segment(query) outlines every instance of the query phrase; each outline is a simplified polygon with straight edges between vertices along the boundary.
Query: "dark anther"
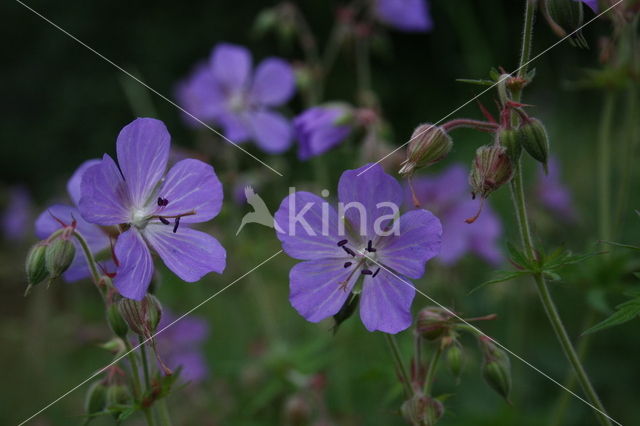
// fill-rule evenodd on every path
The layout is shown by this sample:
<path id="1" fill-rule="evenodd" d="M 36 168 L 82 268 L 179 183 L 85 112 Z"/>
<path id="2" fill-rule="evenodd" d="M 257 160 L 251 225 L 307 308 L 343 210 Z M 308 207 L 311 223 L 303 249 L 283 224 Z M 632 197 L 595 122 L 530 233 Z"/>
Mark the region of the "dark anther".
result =
<path id="1" fill-rule="evenodd" d="M 168 200 L 166 198 L 158 197 L 157 201 L 157 205 L 160 206 L 167 206 L 168 204 Z"/>
<path id="2" fill-rule="evenodd" d="M 345 246 L 343 245 L 347 244 L 348 240 L 345 239 L 340 241 L 336 244 L 340 247 Z"/>
<path id="3" fill-rule="evenodd" d="M 380 271 L 380 268 L 377 268 L 377 269 L 373 275 L 372 274 L 372 278 L 376 276 Z"/>
<path id="4" fill-rule="evenodd" d="M 370 239 L 368 242 L 367 248 L 366 250 L 370 252 L 375 252 L 378 250 L 374 248 L 373 249 L 372 242 Z"/>
<path id="5" fill-rule="evenodd" d="M 180 217 L 177 217 L 175 220 L 173 229 L 173 233 L 176 233 L 179 226 L 180 221 Z"/>
<path id="6" fill-rule="evenodd" d="M 373 274 L 371 270 L 367 269 L 363 269 L 362 271 L 361 269 L 361 274 L 366 275 L 371 275 Z"/>
<path id="7" fill-rule="evenodd" d="M 352 256 L 352 257 L 356 257 L 356 253 L 354 251 L 347 247 L 343 246 L 341 246 L 345 252 Z"/>
<path id="8" fill-rule="evenodd" d="M 352 262 L 345 262 L 344 264 L 344 268 L 347 268 L 352 265 Z"/>
<path id="9" fill-rule="evenodd" d="M 165 218 L 161 216 L 158 217 L 161 222 L 165 225 L 169 225 L 170 224 L 169 220 L 168 220 Z"/>

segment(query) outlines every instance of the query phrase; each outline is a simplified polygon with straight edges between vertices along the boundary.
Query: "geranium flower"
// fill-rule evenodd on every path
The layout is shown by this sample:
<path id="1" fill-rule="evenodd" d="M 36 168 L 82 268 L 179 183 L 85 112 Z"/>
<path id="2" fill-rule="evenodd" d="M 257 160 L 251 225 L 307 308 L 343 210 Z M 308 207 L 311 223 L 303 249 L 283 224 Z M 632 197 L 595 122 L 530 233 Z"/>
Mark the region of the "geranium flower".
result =
<path id="1" fill-rule="evenodd" d="M 201 349 L 202 344 L 209 334 L 209 327 L 207 321 L 199 317 L 191 315 L 184 317 L 168 328 L 164 328 L 175 321 L 177 317 L 170 311 L 164 309 L 157 329 L 162 331 L 156 338 L 158 350 L 165 364 L 173 370 L 182 367 L 180 377 L 186 381 L 199 382 L 205 379 L 208 374 L 208 366 Z"/>
<path id="2" fill-rule="evenodd" d="M 433 24 L 429 11 L 429 3 L 425 0 L 374 0 L 374 10 L 377 17 L 381 22 L 402 31 L 411 32 L 426 32 L 432 30 Z"/>
<path id="3" fill-rule="evenodd" d="M 468 172 L 464 166 L 457 164 L 451 166 L 440 174 L 432 177 L 415 177 L 412 182 L 416 196 L 421 206 L 430 209 L 441 219 L 443 229 L 442 248 L 438 259 L 446 265 L 452 265 L 468 252 L 473 252 L 488 262 L 495 264 L 501 262 L 503 257 L 498 245 L 498 240 L 502 232 L 501 222 L 486 201 L 481 216 L 472 224 L 465 223 L 465 219 L 474 216 L 478 209 L 479 200 L 471 200 L 468 182 Z M 407 188 L 406 205 L 414 206 L 409 188 Z"/>
<path id="4" fill-rule="evenodd" d="M 548 208 L 552 212 L 565 221 L 572 221 L 576 219 L 576 214 L 573 207 L 571 194 L 568 188 L 562 182 L 560 172 L 560 166 L 557 158 L 551 158 L 548 163 L 548 175 L 541 170 L 538 172 L 535 190 L 536 197 L 544 207 Z"/>
<path id="5" fill-rule="evenodd" d="M 32 210 L 32 200 L 29 192 L 25 186 L 21 185 L 17 185 L 8 188 L 7 195 L 7 202 L 1 216 L 1 220 L 2 234 L 7 240 L 16 241 L 24 240 L 27 236 L 30 225 Z"/>
<path id="6" fill-rule="evenodd" d="M 291 129 L 289 121 L 273 109 L 286 103 L 292 96 L 295 90 L 294 74 L 291 68 L 285 61 L 275 58 L 268 58 L 262 61 L 253 73 L 251 55 L 248 50 L 240 46 L 222 43 L 215 47 L 208 62 L 198 65 L 189 78 L 178 86 L 178 99 L 185 109 L 202 121 L 221 126 L 226 137 L 236 143 L 252 140 L 264 151 L 270 153 L 281 153 L 291 145 Z"/>
<path id="7" fill-rule="evenodd" d="M 110 247 L 109 236 L 98 226 L 85 221 L 77 207 L 80 201 L 80 189 L 82 177 L 86 170 L 100 163 L 100 160 L 94 159 L 83 162 L 74 173 L 67 184 L 67 191 L 74 205 L 55 204 L 49 207 L 38 217 L 35 223 L 36 234 L 38 238 L 45 239 L 65 225 L 69 226 L 75 221 L 77 230 L 85 239 L 92 253 L 96 254 Z M 72 237 L 71 241 L 76 245 L 75 256 L 69 268 L 63 275 L 64 281 L 73 282 L 86 278 L 90 276 L 90 271 L 85 256 L 76 239 Z"/>
<path id="8" fill-rule="evenodd" d="M 589 7 L 594 13 L 598 13 L 599 8 L 598 1 L 599 0 L 573 0 L 576 1 L 580 1 Z"/>
<path id="9" fill-rule="evenodd" d="M 119 264 L 114 284 L 120 293 L 127 298 L 142 300 L 150 283 L 154 269 L 149 248 L 153 248 L 168 268 L 185 281 L 194 282 L 209 272 L 223 272 L 226 262 L 226 251 L 214 237 L 182 225 L 208 221 L 217 215 L 221 208 L 223 196 L 221 185 L 212 167 L 198 160 L 188 159 L 179 161 L 165 174 L 169 154 L 170 136 L 165 126 L 161 121 L 149 118 L 138 118 L 123 128 L 117 138 L 117 164 L 107 153 L 99 163 L 91 167 L 82 176 L 80 210 L 85 220 L 103 226 L 119 225 L 121 232 L 115 246 L 115 256 Z"/>
<path id="10" fill-rule="evenodd" d="M 322 198 L 307 192 L 295 192 L 284 199 L 274 217 L 280 229 L 277 234 L 287 255 L 304 261 L 294 266 L 290 272 L 290 303 L 307 321 L 316 322 L 336 314 L 344 304 L 352 291 L 361 291 L 360 304 L 360 318 L 369 331 L 379 330 L 388 333 L 397 333 L 409 327 L 412 321 L 410 309 L 416 289 L 407 283 L 409 278 L 418 279 L 424 274 L 425 262 L 439 253 L 442 232 L 439 220 L 427 210 L 413 210 L 398 217 L 398 210 L 404 197 L 401 185 L 376 164 L 360 176 L 370 165 L 354 170 L 347 170 L 341 176 L 338 187 L 339 213 Z M 356 288 L 360 276 L 365 276 L 360 290 Z"/>
<path id="11" fill-rule="evenodd" d="M 310 158 L 324 153 L 339 144 L 347 138 L 352 130 L 352 126 L 347 124 L 342 124 L 339 122 L 351 112 L 349 107 L 343 105 L 336 104 L 314 107 L 305 111 L 293 120 L 295 136 L 299 143 L 298 156 L 299 160 L 306 160 Z"/>

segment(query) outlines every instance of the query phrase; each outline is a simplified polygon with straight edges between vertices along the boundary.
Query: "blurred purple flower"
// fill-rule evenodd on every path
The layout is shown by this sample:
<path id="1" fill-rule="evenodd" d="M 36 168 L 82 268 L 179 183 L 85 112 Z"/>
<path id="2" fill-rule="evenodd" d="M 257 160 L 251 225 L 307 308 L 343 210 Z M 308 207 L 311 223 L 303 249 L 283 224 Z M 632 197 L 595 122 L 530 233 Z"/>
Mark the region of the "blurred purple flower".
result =
<path id="1" fill-rule="evenodd" d="M 322 154 L 340 143 L 347 138 L 353 127 L 345 124 L 340 124 L 340 121 L 350 114 L 350 108 L 346 106 L 335 104 L 336 105 L 319 106 L 308 109 L 296 117 L 293 121 L 295 136 L 299 142 L 298 157 L 301 160 L 307 160 L 312 157 Z"/>
<path id="2" fill-rule="evenodd" d="M 429 11 L 430 7 L 427 0 L 375 0 L 375 13 L 378 19 L 382 22 L 401 31 L 412 32 L 429 32 L 433 27 L 433 22 Z"/>
<path id="3" fill-rule="evenodd" d="M 124 232 L 118 236 L 114 251 L 119 264 L 114 284 L 120 293 L 127 298 L 142 300 L 150 283 L 154 269 L 149 247 L 153 248 L 168 268 L 185 281 L 195 282 L 211 271 L 222 273 L 226 263 L 226 251 L 213 236 L 179 225 L 209 221 L 219 213 L 223 197 L 222 187 L 212 167 L 198 160 L 188 159 L 177 162 L 165 175 L 169 152 L 170 136 L 164 124 L 158 120 L 147 118 L 138 118 L 121 130 L 117 140 L 117 164 L 107 153 L 99 163 L 87 169 L 82 178 L 79 208 L 84 219 L 92 223 L 104 226 L 119 226 Z"/>
<path id="4" fill-rule="evenodd" d="M 76 229 L 85 239 L 92 253 L 96 254 L 110 247 L 109 236 L 98 226 L 90 223 L 83 219 L 77 207 L 80 201 L 80 186 L 83 175 L 89 168 L 100 163 L 99 159 L 92 159 L 81 164 L 67 183 L 67 191 L 74 205 L 54 204 L 41 213 L 35 222 L 36 236 L 41 239 L 46 239 L 54 232 L 62 228 L 62 224 L 58 220 L 69 226 L 75 220 L 77 222 Z M 90 276 L 90 270 L 80 246 L 76 238 L 70 239 L 76 247 L 76 253 L 71 265 L 63 275 L 64 281 L 73 282 L 86 278 Z"/>
<path id="5" fill-rule="evenodd" d="M 17 185 L 8 188 L 8 200 L 4 211 L 2 214 L 2 229 L 4 237 L 8 240 L 15 241 L 25 240 L 29 230 L 32 211 L 32 200 L 27 188 L 21 185 Z"/>
<path id="6" fill-rule="evenodd" d="M 180 377 L 186 381 L 195 382 L 203 381 L 208 375 L 207 363 L 201 349 L 202 344 L 209 334 L 209 327 L 207 321 L 197 316 L 188 315 L 158 334 L 156 341 L 160 355 L 169 368 L 174 369 L 182 367 Z M 161 320 L 158 326 L 159 331 L 177 319 L 173 313 L 165 309 L 162 314 Z"/>
<path id="7" fill-rule="evenodd" d="M 598 13 L 599 8 L 598 1 L 599 0 L 573 0 L 576 1 L 580 1 L 589 7 L 594 13 Z"/>
<path id="8" fill-rule="evenodd" d="M 393 334 L 408 328 L 412 321 L 410 309 L 416 289 L 398 277 L 420 278 L 424 274 L 426 261 L 439 254 L 442 230 L 440 222 L 433 214 L 425 210 L 414 210 L 397 217 L 403 198 L 402 186 L 376 164 L 360 176 L 357 175 L 371 165 L 343 172 L 339 182 L 338 193 L 347 230 L 355 231 L 346 233 L 340 224 L 339 213 L 322 198 L 307 192 L 296 192 L 284 199 L 275 215 L 275 219 L 281 231 L 277 233 L 285 252 L 292 257 L 303 260 L 290 270 L 290 303 L 308 321 L 317 322 L 336 314 L 344 304 L 360 277 L 364 274 L 360 302 L 360 317 L 368 331 L 378 330 Z"/>
<path id="9" fill-rule="evenodd" d="M 537 198 L 543 206 L 547 208 L 561 218 L 567 221 L 572 221 L 576 219 L 576 214 L 572 204 L 572 199 L 570 191 L 561 181 L 560 166 L 557 158 L 550 158 L 548 165 L 548 173 L 546 176 L 542 170 L 538 170 L 537 180 L 535 188 L 535 193 Z"/>
<path id="10" fill-rule="evenodd" d="M 472 200 L 469 193 L 468 178 L 468 173 L 464 166 L 457 164 L 450 167 L 437 176 L 413 178 L 413 185 L 416 195 L 422 206 L 434 212 L 441 219 L 443 229 L 442 248 L 438 259 L 448 266 L 457 262 L 466 252 L 473 252 L 488 262 L 496 264 L 502 261 L 503 257 L 498 245 L 498 239 L 502 232 L 501 222 L 490 206 L 486 202 L 482 213 L 473 224 L 466 223 L 465 219 L 474 216 L 478 209 L 479 200 Z M 409 189 L 407 188 L 407 204 L 413 206 Z"/>
<path id="11" fill-rule="evenodd" d="M 245 47 L 222 43 L 215 47 L 208 62 L 199 64 L 188 78 L 179 84 L 177 92 L 178 100 L 185 109 L 202 121 L 221 126 L 226 137 L 236 143 L 241 143 L 251 139 L 264 151 L 270 153 L 281 153 L 291 145 L 291 129 L 289 121 L 283 116 L 271 109 L 285 103 L 293 96 L 295 89 L 294 73 L 288 63 L 278 58 L 268 58 L 262 61 L 253 72 L 251 54 Z"/>

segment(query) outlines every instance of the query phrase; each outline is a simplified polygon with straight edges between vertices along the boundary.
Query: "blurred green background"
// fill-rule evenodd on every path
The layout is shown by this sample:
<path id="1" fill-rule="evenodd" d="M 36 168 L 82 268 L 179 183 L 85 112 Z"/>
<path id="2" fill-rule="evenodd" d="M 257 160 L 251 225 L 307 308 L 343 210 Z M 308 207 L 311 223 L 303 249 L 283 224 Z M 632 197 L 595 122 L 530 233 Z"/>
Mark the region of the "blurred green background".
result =
<path id="1" fill-rule="evenodd" d="M 264 185 L 260 193 L 274 210 L 291 185 L 314 188 L 312 168 L 297 163 L 294 152 L 272 159 L 248 145 L 249 150 L 287 173 L 279 180 L 208 133 L 189 130 L 175 108 L 131 81 L 128 77 L 14 1 L 0 4 L 2 47 L 2 148 L 0 171 L 3 193 L 10 185 L 25 184 L 36 201 L 35 215 L 53 200 L 65 200 L 65 181 L 83 160 L 114 152 L 114 139 L 121 128 L 142 112 L 165 121 L 176 145 L 204 152 L 225 182 L 226 201 L 222 212 L 209 227 L 229 252 L 229 266 L 223 275 L 210 275 L 196 285 L 183 283 L 162 269 L 158 297 L 177 314 L 186 311 L 280 249 L 273 231 L 250 225 L 236 238 L 233 234 L 247 208 L 231 202 L 233 176 L 225 175 L 225 161 L 232 155 Z M 298 315 L 288 303 L 288 269 L 295 263 L 283 254 L 212 300 L 195 313 L 208 319 L 212 330 L 204 348 L 211 369 L 208 381 L 188 386 L 168 398 L 175 425 L 258 425 L 285 424 L 285 401 L 297 392 L 292 376 L 322 374 L 326 382 L 320 396 L 330 419 L 338 425 L 378 425 L 403 424 L 398 412 L 402 398 L 385 342 L 380 333 L 368 333 L 357 318 L 346 322 L 335 337 L 330 334 L 330 323 L 310 324 Z M 110 336 L 97 292 L 88 282 L 39 288 L 25 299 L 22 261 L 34 236 L 21 243 L 3 241 L 0 253 L 0 424 L 17 424 L 109 362 L 111 356 L 96 346 Z M 479 92 L 480 88 L 455 82 L 455 78 L 483 78 L 492 66 L 517 67 L 523 1 L 489 0 L 432 0 L 434 31 L 428 34 L 389 33 L 391 49 L 373 59 L 373 84 L 393 133 L 392 145 L 401 145 L 418 123 L 437 120 Z M 32 0 L 29 5 L 171 99 L 177 82 L 221 40 L 248 46 L 257 60 L 273 55 L 299 60 L 302 52 L 279 44 L 273 37 L 252 38 L 250 29 L 257 12 L 274 3 L 261 1 L 115 2 L 73 0 L 59 3 Z M 534 226 L 542 246 L 552 248 L 562 245 L 577 252 L 596 251 L 596 139 L 603 93 L 568 89 L 568 82 L 581 78 L 583 68 L 598 68 L 597 49 L 577 50 L 564 43 L 534 63 L 537 78 L 524 97 L 548 128 L 554 154 L 561 160 L 565 182 L 571 188 L 580 219 L 576 224 L 562 224 L 542 210 L 534 211 Z M 469 316 L 497 313 L 499 319 L 482 325 L 483 330 L 562 383 L 569 369 L 528 279 L 513 281 L 470 294 L 470 290 L 491 276 L 491 267 L 471 257 L 448 269 L 432 261 L 427 274 L 415 284 L 437 300 Z M 469 358 L 459 384 L 442 371 L 435 386 L 439 393 L 452 393 L 442 425 L 547 425 L 563 390 L 520 362 L 512 359 L 514 390 L 510 406 L 488 389 L 481 377 L 476 343 L 464 341 Z M 564 271 L 563 280 L 552 289 L 571 335 L 576 341 L 580 333 L 622 299 L 620 290 L 634 285 L 634 253 L 608 248 L 612 253 L 606 264 L 599 257 Z M 627 426 L 638 422 L 639 344 L 633 322 L 592 337 L 585 364 L 611 416 Z M 629 154 L 620 147 L 625 136 L 621 130 L 609 141 L 614 161 L 614 240 L 635 243 L 639 235 L 637 174 L 624 187 L 619 176 Z M 82 424 L 83 386 L 30 422 L 37 425 Z M 353 63 L 348 54 L 343 54 L 328 81 L 328 98 L 353 100 Z M 321 42 L 326 40 L 337 2 L 301 1 L 300 5 Z M 469 163 L 474 149 L 488 137 L 463 130 L 454 134 L 456 145 L 450 161 Z M 504 241 L 518 242 L 506 187 L 491 198 L 505 225 Z M 596 424 L 587 405 L 570 397 L 565 422 L 568 426 Z M 332 189 L 343 168 L 349 167 L 348 149 L 339 149 L 327 155 Z M 541 19 L 535 37 L 534 55 L 557 41 Z M 599 21 L 584 31 L 592 47 L 610 30 L 608 21 Z M 408 360 L 412 343 L 410 330 L 397 336 Z M 481 118 L 474 102 L 456 115 Z M 431 303 L 417 295 L 413 312 Z M 482 97 L 486 106 L 493 107 L 493 92 Z M 301 100 L 291 103 L 291 114 L 301 111 Z M 620 94 L 620 111 L 624 111 L 625 93 Z M 532 163 L 526 181 L 534 182 Z M 94 424 L 110 424 L 110 420 L 99 419 Z"/>

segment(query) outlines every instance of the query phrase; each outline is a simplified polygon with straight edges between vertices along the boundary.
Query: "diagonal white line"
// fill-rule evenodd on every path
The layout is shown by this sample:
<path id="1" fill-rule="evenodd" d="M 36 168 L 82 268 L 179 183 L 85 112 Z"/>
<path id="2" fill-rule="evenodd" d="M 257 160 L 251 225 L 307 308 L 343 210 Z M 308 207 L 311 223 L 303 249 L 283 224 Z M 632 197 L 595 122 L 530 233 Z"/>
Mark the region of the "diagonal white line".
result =
<path id="1" fill-rule="evenodd" d="M 284 177 L 280 172 L 243 148 L 207 124 L 178 104 L 156 90 L 99 52 L 64 29 L 31 7 L 20 0 L 14 0 L 18 3 L 60 31 L 93 53 L 114 67 L 146 88 L 167 102 L 192 118 L 210 130 L 223 139 L 237 148 L 281 177 Z"/>
<path id="2" fill-rule="evenodd" d="M 175 324 L 220 294 L 236 283 L 262 266 L 283 252 L 280 250 L 259 264 L 233 281 L 223 288 L 204 300 L 148 338 L 137 345 L 107 365 L 91 375 L 86 379 L 63 394 L 26 419 L 21 422 L 18 426 L 22 426 L 76 390 L 102 373 L 107 369 L 121 360 L 132 352 L 151 340 L 167 329 Z"/>
<path id="3" fill-rule="evenodd" d="M 361 175 L 369 170 L 377 164 L 378 164 L 422 135 L 433 127 L 438 125 L 451 116 L 497 86 L 500 82 L 496 82 L 452 111 L 424 130 L 411 138 L 411 139 L 395 149 L 359 173 L 357 176 Z M 512 76 L 560 44 L 609 11 L 621 4 L 625 0 L 620 0 L 612 5 L 578 28 L 544 50 L 538 54 L 509 74 Z"/>
<path id="4" fill-rule="evenodd" d="M 411 283 L 406 281 L 391 270 L 377 261 L 368 256 L 364 250 L 358 254 L 360 254 L 381 268 L 388 272 L 404 284 L 412 288 L 433 303 L 437 305 L 451 315 L 466 325 L 470 327 L 476 332 L 484 337 L 488 338 L 492 342 L 529 367 L 566 391 L 573 396 L 578 399 L 616 424 L 620 426 L 624 426 L 622 424 L 612 418 L 606 413 L 599 409 L 565 386 L 515 353 L 510 350 L 499 342 L 478 328 L 461 317 L 457 314 L 420 290 Z"/>

